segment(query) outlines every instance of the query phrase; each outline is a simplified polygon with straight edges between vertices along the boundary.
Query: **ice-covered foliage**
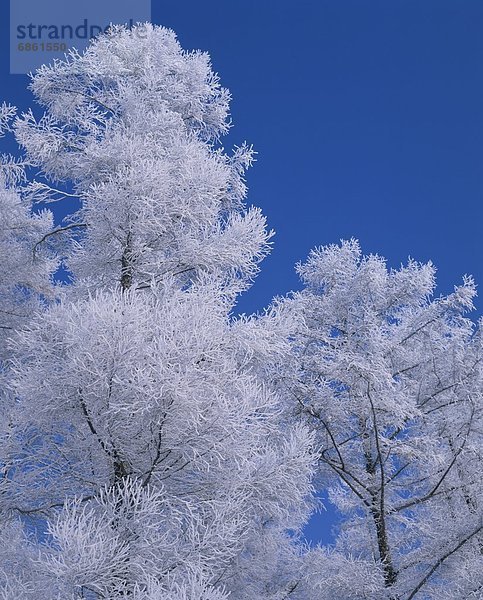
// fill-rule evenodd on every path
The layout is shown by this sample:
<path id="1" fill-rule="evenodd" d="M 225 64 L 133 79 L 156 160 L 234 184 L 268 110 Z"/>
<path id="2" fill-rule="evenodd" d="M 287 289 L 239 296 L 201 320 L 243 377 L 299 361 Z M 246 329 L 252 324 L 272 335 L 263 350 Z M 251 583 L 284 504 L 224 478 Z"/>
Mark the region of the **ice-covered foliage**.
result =
<path id="1" fill-rule="evenodd" d="M 271 234 L 259 209 L 245 207 L 245 173 L 254 156 L 246 143 L 227 154 L 220 141 L 229 128 L 229 93 L 221 87 L 205 53 L 183 51 L 172 31 L 147 24 L 131 28 L 115 27 L 92 42 L 86 51 L 41 68 L 32 78 L 31 90 L 46 113 L 38 119 L 31 110 L 19 117 L 9 104 L 0 105 L 0 135 L 14 133 L 25 154 L 20 158 L 0 157 L 0 312 L 1 360 L 0 600 L 462 600 L 482 596 L 482 330 L 464 315 L 471 310 L 476 287 L 469 277 L 449 296 L 434 298 L 435 269 L 415 262 L 391 271 L 380 256 L 363 256 L 356 240 L 316 249 L 299 269 L 306 289 L 276 302 L 263 316 L 232 317 L 237 295 L 249 286 L 269 248 Z M 306 548 L 299 535 L 314 504 L 312 484 L 325 488 L 342 519 L 334 546 Z M 38 212 L 39 205 L 61 202 L 64 215 L 74 197 L 79 208 L 54 228 L 50 211 Z M 71 285 L 53 287 L 50 277 L 61 262 L 71 272 Z"/>
<path id="2" fill-rule="evenodd" d="M 260 261 L 267 253 L 270 234 L 266 231 L 264 218 L 258 209 L 247 209 L 242 205 L 246 192 L 243 174 L 252 161 L 252 150 L 245 143 L 228 155 L 217 142 L 228 129 L 229 92 L 221 87 L 206 53 L 182 51 L 173 31 L 145 24 L 133 30 L 118 28 L 94 42 L 82 56 L 72 52 L 66 60 L 42 67 L 33 78 L 31 87 L 38 100 L 47 110 L 39 120 L 29 111 L 16 124 L 17 139 L 25 148 L 27 158 L 41 168 L 48 180 L 71 181 L 83 207 L 70 220 L 85 228 L 85 238 L 72 246 L 68 264 L 78 283 L 91 288 L 108 287 L 118 282 L 121 270 L 125 286 L 145 287 L 169 274 L 187 283 L 206 271 L 221 279 L 227 289 L 238 291 L 244 288 L 256 272 Z"/>
<path id="3" fill-rule="evenodd" d="M 48 237 L 52 227 L 52 215 L 47 211 L 33 213 L 29 205 L 15 188 L 7 187 L 5 180 L 0 172 L 0 358 L 0 439 L 1 457 L 0 482 L 10 468 L 6 450 L 14 433 L 12 412 L 15 408 L 15 398 L 8 384 L 12 374 L 9 361 L 11 356 L 7 341 L 19 331 L 27 327 L 36 311 L 40 309 L 43 303 L 53 298 L 54 287 L 51 278 L 59 263 L 46 244 L 36 253 L 37 240 Z"/>
<path id="4" fill-rule="evenodd" d="M 11 339 L 8 385 L 16 400 L 10 418 L 11 430 L 1 449 L 6 466 L 1 488 L 1 511 L 14 524 L 20 515 L 40 545 L 28 568 L 5 569 L 4 587 L 38 600 L 61 598 L 169 600 L 253 600 L 265 598 L 268 585 L 275 595 L 288 571 L 294 538 L 311 510 L 312 436 L 305 426 L 287 427 L 278 394 L 265 375 L 283 361 L 289 347 L 278 311 L 237 320 L 230 316 L 238 293 L 249 285 L 270 245 L 261 211 L 245 208 L 244 172 L 253 159 L 251 149 L 243 144 L 228 156 L 218 140 L 228 130 L 228 92 L 220 87 L 206 54 L 183 52 L 171 30 L 147 25 L 131 29 L 117 27 L 95 40 L 83 55 L 73 54 L 39 70 L 32 80 L 32 90 L 47 112 L 38 121 L 30 111 L 16 121 L 15 131 L 29 165 L 35 166 L 42 179 L 30 183 L 23 192 L 31 201 L 50 202 L 77 195 L 81 209 L 52 231 L 48 215 L 29 217 L 33 229 L 26 242 L 27 264 L 37 266 L 51 243 L 61 236 L 69 242 L 55 247 L 74 277 L 71 285 L 64 287 L 55 302 L 49 302 Z M 3 206 L 8 219 L 26 219 L 10 192 Z M 29 540 L 18 545 L 28 556 Z"/>
<path id="5" fill-rule="evenodd" d="M 38 241 L 47 236 L 52 229 L 52 215 L 47 210 L 33 215 L 28 204 L 22 201 L 20 194 L 14 189 L 5 187 L 5 181 L 0 177 L 0 260 L 0 358 L 5 358 L 5 337 L 26 323 L 42 297 L 51 297 L 52 293 L 51 276 L 57 266 L 57 260 L 47 250 L 47 244 L 37 250 L 36 245 Z"/>
<path id="6" fill-rule="evenodd" d="M 307 288 L 286 301 L 285 310 L 304 320 L 293 336 L 293 363 L 278 380 L 292 403 L 295 420 L 307 424 L 317 436 L 319 451 L 318 484 L 330 490 L 330 500 L 341 513 L 341 524 L 333 553 L 324 556 L 317 550 L 307 556 L 306 574 L 301 577 L 300 590 L 320 576 L 326 591 L 299 596 L 320 598 L 457 599 L 480 597 L 483 588 L 482 521 L 483 500 L 482 471 L 483 348 L 480 328 L 463 315 L 471 309 L 476 287 L 469 277 L 450 295 L 434 298 L 435 272 L 433 265 L 411 262 L 397 270 L 389 270 L 381 256 L 363 256 L 358 243 L 354 240 L 313 250 L 307 262 L 297 268 Z"/>

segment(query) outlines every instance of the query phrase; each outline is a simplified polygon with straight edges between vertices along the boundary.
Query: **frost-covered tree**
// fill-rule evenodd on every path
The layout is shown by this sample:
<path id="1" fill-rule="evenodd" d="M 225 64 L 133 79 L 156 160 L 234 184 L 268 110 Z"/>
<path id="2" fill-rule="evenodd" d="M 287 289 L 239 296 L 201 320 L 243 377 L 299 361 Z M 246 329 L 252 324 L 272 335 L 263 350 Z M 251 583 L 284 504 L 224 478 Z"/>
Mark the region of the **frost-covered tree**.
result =
<path id="1" fill-rule="evenodd" d="M 45 243 L 41 249 L 37 242 L 48 238 L 53 226 L 52 214 L 47 210 L 33 212 L 31 203 L 21 195 L 18 185 L 25 180 L 25 167 L 22 161 L 17 160 L 3 153 L 0 157 L 0 339 L 0 361 L 8 356 L 6 349 L 6 339 L 11 333 L 24 325 L 42 298 L 52 298 L 52 283 L 51 276 L 58 266 L 58 262 Z M 7 133 L 11 133 L 13 121 L 16 115 L 16 109 L 4 103 L 0 107 L 0 139 Z"/>
<path id="2" fill-rule="evenodd" d="M 21 195 L 13 188 L 8 188 L 0 175 L 0 254 L 2 258 L 0 264 L 0 358 L 6 358 L 6 338 L 25 324 L 43 297 L 50 299 L 53 291 L 51 277 L 57 266 L 56 260 L 45 253 L 45 246 L 36 253 L 36 243 L 52 231 L 52 214 L 47 211 L 32 213 L 29 205 L 22 201 Z"/>
<path id="3" fill-rule="evenodd" d="M 303 524 L 308 511 L 312 463 L 311 436 L 304 426 L 287 427 L 278 396 L 265 374 L 283 360 L 289 346 L 276 309 L 261 318 L 230 317 L 237 295 L 250 284 L 269 248 L 269 235 L 260 211 L 245 208 L 244 172 L 253 155 L 245 144 L 228 156 L 218 142 L 228 128 L 229 93 L 220 86 L 206 54 L 183 52 L 171 30 L 144 25 L 132 29 L 117 27 L 93 42 L 83 55 L 75 53 L 37 71 L 30 86 L 46 114 L 38 119 L 29 111 L 16 121 L 15 132 L 28 164 L 35 166 L 42 177 L 25 188 L 23 197 L 33 202 L 62 201 L 71 194 L 79 198 L 81 208 L 47 235 L 41 230 L 27 243 L 40 253 L 45 245 L 62 235 L 61 256 L 73 280 L 11 340 L 11 390 L 15 393 L 14 432 L 1 449 L 8 468 L 1 486 L 2 512 L 12 523 L 1 532 L 6 544 L 16 539 L 14 558 L 2 562 L 0 585 L 4 599 L 129 598 L 135 600 L 203 600 L 280 598 L 292 584 L 288 561 L 297 556 L 290 540 Z M 38 533 L 29 539 L 18 527 L 19 517 Z"/>
<path id="4" fill-rule="evenodd" d="M 205 271 L 221 279 L 226 293 L 241 290 L 256 272 L 258 263 L 268 252 L 270 234 L 258 209 L 244 210 L 243 203 L 246 191 L 243 176 L 252 159 L 252 150 L 244 144 L 228 156 L 216 142 L 228 129 L 229 92 L 219 85 L 217 76 L 212 72 L 208 55 L 200 52 L 183 53 L 174 35 L 166 29 L 142 26 L 129 32 L 115 27 L 110 35 L 100 37 L 82 56 L 72 53 L 65 61 L 42 67 L 34 77 L 31 87 L 38 100 L 48 111 L 39 120 L 30 112 L 17 122 L 16 135 L 26 152 L 26 159 L 40 167 L 49 180 L 72 182 L 75 192 L 82 200 L 82 207 L 66 227 L 86 229 L 83 244 L 75 244 L 66 262 L 78 285 L 94 290 L 119 284 L 124 288 L 145 288 L 167 276 L 173 276 L 181 286 L 188 283 Z M 59 190 L 38 181 L 29 188 L 34 199 L 46 201 L 59 197 Z"/>
<path id="5" fill-rule="evenodd" d="M 292 405 L 295 420 L 310 427 L 318 438 L 318 486 L 328 490 L 330 502 L 338 509 L 341 519 L 334 548 L 317 548 L 308 554 L 291 598 L 349 599 L 378 598 L 405 600 L 482 598 L 483 588 L 483 489 L 481 476 L 483 463 L 483 353 L 481 329 L 463 315 L 472 309 L 475 286 L 469 277 L 450 295 L 434 298 L 435 267 L 411 261 L 397 270 L 389 270 L 381 256 L 364 256 L 355 240 L 314 250 L 306 263 L 297 267 L 306 288 L 285 301 L 286 313 L 298 315 L 297 331 L 293 335 L 293 364 L 277 377 Z"/>
<path id="6" fill-rule="evenodd" d="M 33 211 L 31 204 L 23 195 L 17 185 L 25 181 L 25 162 L 4 154 L 0 158 L 0 377 L 0 438 L 1 458 L 0 488 L 6 491 L 13 464 L 9 450 L 16 434 L 15 419 L 16 408 L 13 390 L 9 384 L 12 375 L 8 340 L 28 326 L 35 312 L 53 300 L 55 293 L 52 276 L 58 266 L 58 260 L 47 244 L 37 247 L 39 240 L 47 240 L 53 227 L 53 216 L 48 210 Z M 30 585 L 18 575 L 31 569 L 36 552 L 35 548 L 27 543 L 20 523 L 1 504 L 0 511 L 2 523 L 0 558 L 0 571 L 8 575 L 0 591 L 2 598 L 23 598 Z M 0 108 L 0 137 L 11 131 L 16 112 L 13 107 L 3 104 Z M 40 587 L 44 583 L 40 576 L 36 580 Z"/>
<path id="7" fill-rule="evenodd" d="M 221 87 L 206 54 L 183 52 L 171 30 L 143 24 L 132 29 L 117 27 L 95 40 L 83 54 L 75 53 L 37 71 L 30 87 L 45 113 L 39 117 L 31 110 L 18 118 L 10 105 L 0 106 L 0 134 L 14 132 L 23 150 L 23 158 L 0 157 L 0 308 L 1 364 L 0 597 L 4 600 L 122 600 L 423 600 L 478 598 L 482 596 L 482 330 L 464 315 L 471 310 L 476 288 L 469 277 L 451 295 L 434 298 L 435 268 L 413 262 L 391 271 L 379 256 L 363 256 L 356 241 L 316 249 L 299 269 L 306 289 L 274 304 L 263 316 L 233 318 L 237 296 L 250 285 L 271 243 L 261 211 L 246 208 L 244 172 L 252 163 L 252 151 L 245 143 L 228 155 L 220 143 L 229 126 L 229 93 Z M 305 550 L 297 538 L 313 504 L 310 498 L 314 480 L 341 514 L 335 545 Z M 80 207 L 55 228 L 50 212 L 37 209 L 47 203 L 70 204 L 73 196 Z M 51 278 L 60 263 L 72 277 L 69 285 L 53 286 Z M 27 182 L 26 167 L 33 167 L 38 179 Z"/>

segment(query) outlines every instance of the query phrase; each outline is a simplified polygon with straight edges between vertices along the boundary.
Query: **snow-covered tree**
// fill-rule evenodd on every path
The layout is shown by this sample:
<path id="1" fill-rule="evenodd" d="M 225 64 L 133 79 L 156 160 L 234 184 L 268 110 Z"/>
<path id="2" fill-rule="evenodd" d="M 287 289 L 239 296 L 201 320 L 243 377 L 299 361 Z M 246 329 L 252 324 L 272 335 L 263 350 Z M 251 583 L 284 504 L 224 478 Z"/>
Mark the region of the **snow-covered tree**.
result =
<path id="1" fill-rule="evenodd" d="M 313 250 L 307 262 L 297 267 L 306 288 L 285 301 L 285 310 L 298 324 L 293 336 L 293 364 L 276 376 L 292 404 L 295 421 L 309 426 L 318 438 L 318 486 L 328 490 L 330 500 L 342 517 L 333 549 L 318 548 L 309 553 L 292 598 L 349 599 L 458 599 L 483 597 L 483 488 L 481 475 L 483 463 L 483 353 L 481 329 L 463 315 L 472 309 L 475 286 L 469 277 L 450 295 L 434 298 L 435 267 L 411 261 L 397 270 L 389 270 L 381 256 L 363 256 L 358 243 L 354 240 Z"/>
<path id="2" fill-rule="evenodd" d="M 291 541 L 308 514 L 312 465 L 312 437 L 304 425 L 287 428 L 279 397 L 265 375 L 286 357 L 288 343 L 276 309 L 261 318 L 230 317 L 238 293 L 248 287 L 269 247 L 270 234 L 258 209 L 245 209 L 244 172 L 253 159 L 246 144 L 227 155 L 218 140 L 228 129 L 228 92 L 221 87 L 206 54 L 183 52 L 171 30 L 142 24 L 132 29 L 116 27 L 93 42 L 83 55 L 72 52 L 67 59 L 39 69 L 30 86 L 46 114 L 38 120 L 30 111 L 16 121 L 15 132 L 28 164 L 36 167 L 42 178 L 24 188 L 24 197 L 33 202 L 60 201 L 71 194 L 79 198 L 80 209 L 48 235 L 49 242 L 63 235 L 62 258 L 73 280 L 11 340 L 11 387 L 17 399 L 12 418 L 15 430 L 1 450 L 8 468 L 2 487 L 2 512 L 12 520 L 4 539 L 18 539 L 18 558 L 2 565 L 0 580 L 3 598 L 130 598 L 134 600 L 203 600 L 277 598 L 290 582 L 288 563 L 296 554 Z M 35 540 L 18 531 L 19 514 L 42 542 L 41 554 L 35 554 Z M 48 238 L 40 229 L 29 244 L 40 253 Z"/>
<path id="3" fill-rule="evenodd" d="M 37 253 L 36 244 L 52 231 L 52 214 L 47 211 L 32 214 L 30 205 L 22 201 L 21 195 L 13 188 L 8 188 L 0 175 L 0 254 L 2 258 L 0 264 L 0 358 L 6 358 L 6 339 L 11 333 L 24 325 L 43 297 L 51 299 L 53 291 L 51 277 L 57 266 L 57 261 L 45 252 L 45 245 Z"/>
<path id="4" fill-rule="evenodd" d="M 54 255 L 48 251 L 48 245 L 44 244 L 40 247 L 39 241 L 47 240 L 53 227 L 52 215 L 49 210 L 33 211 L 31 202 L 20 193 L 19 184 L 25 181 L 25 162 L 3 153 L 0 157 L 0 346 L 0 361 L 9 356 L 6 347 L 6 340 L 12 332 L 23 326 L 42 298 L 52 298 L 52 275 L 59 265 Z M 0 107 L 0 138 L 13 131 L 13 124 L 16 114 L 16 108 L 4 103 Z"/>
<path id="5" fill-rule="evenodd" d="M 5 154 L 0 157 L 0 383 L 0 431 L 1 465 L 0 488 L 5 491 L 8 487 L 8 480 L 14 467 L 9 450 L 16 434 L 15 421 L 15 397 L 9 384 L 12 375 L 8 340 L 30 324 L 34 312 L 54 299 L 55 293 L 52 277 L 58 266 L 58 260 L 47 242 L 53 227 L 53 216 L 48 210 L 33 211 L 31 204 L 16 186 L 25 180 L 25 162 Z M 0 537 L 0 572 L 8 575 L 0 591 L 2 598 L 23 598 L 31 587 L 21 575 L 31 569 L 36 551 L 34 545 L 28 543 L 20 522 L 1 504 L 2 531 Z M 14 107 L 4 104 L 0 108 L 0 137 L 12 130 L 12 122 L 16 114 Z M 40 576 L 36 580 L 40 587 L 44 582 Z M 40 249 L 38 241 L 45 241 Z"/>
<path id="6" fill-rule="evenodd" d="M 226 600 L 459 600 L 481 597 L 483 589 L 482 482 L 482 330 L 464 315 L 471 310 L 476 287 L 469 277 L 450 295 L 434 298 L 435 268 L 412 261 L 397 270 L 388 270 L 382 257 L 363 256 L 356 240 L 315 250 L 299 269 L 306 289 L 276 303 L 263 316 L 233 317 L 237 296 L 249 287 L 269 249 L 271 235 L 259 210 L 245 207 L 245 172 L 254 157 L 246 143 L 227 154 L 220 141 L 229 128 L 229 93 L 221 87 L 205 53 L 183 51 L 171 30 L 140 24 L 134 28 L 115 27 L 94 41 L 83 54 L 74 52 L 35 73 L 30 87 L 45 113 L 39 117 L 31 110 L 19 117 L 7 103 L 0 106 L 0 133 L 15 133 L 23 158 L 0 157 L 0 363 L 1 367 L 0 598 L 4 600 Z M 304 548 L 298 536 L 313 506 L 312 484 L 326 490 L 341 519 L 334 546 Z M 38 208 L 51 202 L 72 205 L 79 207 L 55 228 L 51 213 Z M 52 275 L 61 263 L 71 277 L 70 285 L 53 286 Z"/>
<path id="7" fill-rule="evenodd" d="M 78 286 L 95 290 L 120 284 L 124 288 L 143 289 L 169 275 L 184 286 L 205 271 L 221 279 L 225 291 L 235 292 L 245 287 L 257 270 L 259 261 L 268 253 L 270 233 L 266 231 L 265 220 L 258 209 L 244 210 L 243 203 L 246 191 L 243 176 L 252 159 L 252 150 L 244 144 L 229 156 L 217 142 L 228 129 L 229 92 L 219 85 L 218 77 L 212 72 L 208 55 L 200 52 L 183 53 L 173 33 L 168 30 L 145 25 L 130 31 L 115 27 L 109 35 L 102 36 L 81 55 L 73 53 L 65 61 L 42 67 L 33 78 L 31 87 L 38 100 L 48 111 L 39 120 L 29 111 L 16 125 L 17 139 L 26 150 L 26 159 L 41 168 L 49 180 L 70 181 L 83 206 L 66 226 L 86 230 L 82 244 L 75 244 L 67 260 Z M 46 201 L 59 197 L 59 190 L 44 183 L 36 183 L 29 188 L 34 199 Z"/>

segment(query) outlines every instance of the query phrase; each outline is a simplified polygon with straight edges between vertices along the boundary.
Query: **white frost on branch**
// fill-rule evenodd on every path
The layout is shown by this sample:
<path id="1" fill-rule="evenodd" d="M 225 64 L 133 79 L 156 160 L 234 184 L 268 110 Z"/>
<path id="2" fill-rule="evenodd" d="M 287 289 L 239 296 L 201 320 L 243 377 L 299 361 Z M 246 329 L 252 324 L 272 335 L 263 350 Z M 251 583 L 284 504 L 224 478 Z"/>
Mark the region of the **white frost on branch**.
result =
<path id="1" fill-rule="evenodd" d="M 312 508 L 313 437 L 305 426 L 288 427 L 279 395 L 267 376 L 271 364 L 280 364 L 290 348 L 276 310 L 259 317 L 235 319 L 231 316 L 238 294 L 249 286 L 270 246 L 271 234 L 259 209 L 245 207 L 245 173 L 254 158 L 252 148 L 243 144 L 229 156 L 218 143 L 229 127 L 228 110 L 229 93 L 221 87 L 206 54 L 183 52 L 172 31 L 147 25 L 142 36 L 135 30 L 116 28 L 95 40 L 83 55 L 74 52 L 65 60 L 40 69 L 33 78 L 31 89 L 47 112 L 37 119 L 30 110 L 16 121 L 15 132 L 28 160 L 42 174 L 42 180 L 31 182 L 23 192 L 30 202 L 65 202 L 64 189 L 80 200 L 80 208 L 60 226 L 35 240 L 40 260 L 52 247 L 65 261 L 75 280 L 12 338 L 8 388 L 16 400 L 11 412 L 11 431 L 2 451 L 9 466 L 0 485 L 4 513 L 47 524 L 37 567 L 47 582 L 39 599 L 91 598 L 168 600 L 261 600 L 284 589 L 296 550 L 293 541 L 299 534 Z M 24 570 L 20 580 L 35 588 L 35 579 Z"/>
<path id="2" fill-rule="evenodd" d="M 364 256 L 356 239 L 316 249 L 298 269 L 306 288 L 285 301 L 279 309 L 297 323 L 292 335 L 293 359 L 286 362 L 283 371 L 273 373 L 292 408 L 292 420 L 308 425 L 316 435 L 319 456 L 317 481 L 328 490 L 330 501 L 339 512 L 341 521 L 333 552 L 326 556 L 319 549 L 306 554 L 307 565 L 297 591 L 318 581 L 313 569 L 320 569 L 320 587 L 328 586 L 327 591 L 302 592 L 300 597 L 409 599 L 424 597 L 436 600 L 467 598 L 483 589 L 482 534 L 483 485 L 481 481 L 483 408 L 483 351 L 480 327 L 464 315 L 472 309 L 477 288 L 469 276 L 450 295 L 434 298 L 435 270 L 432 264 L 419 264 L 412 260 L 397 270 L 387 268 L 385 260 L 377 255 Z"/>

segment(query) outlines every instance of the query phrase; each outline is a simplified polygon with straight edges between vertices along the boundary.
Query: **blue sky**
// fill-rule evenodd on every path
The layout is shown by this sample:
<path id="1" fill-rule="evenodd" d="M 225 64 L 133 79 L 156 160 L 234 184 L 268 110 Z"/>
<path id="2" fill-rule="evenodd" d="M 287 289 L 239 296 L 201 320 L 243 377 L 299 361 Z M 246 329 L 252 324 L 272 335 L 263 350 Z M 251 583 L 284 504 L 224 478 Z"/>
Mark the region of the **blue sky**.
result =
<path id="1" fill-rule="evenodd" d="M 421 261 L 432 259 L 438 267 L 439 292 L 448 292 L 468 272 L 483 286 L 483 241 L 480 233 L 483 214 L 483 6 L 482 0 L 340 0 L 286 1 L 192 0 L 164 2 L 153 0 L 152 21 L 175 29 L 184 48 L 208 50 L 223 83 L 233 93 L 232 114 L 234 126 L 225 143 L 226 147 L 248 140 L 258 152 L 258 161 L 248 175 L 249 202 L 262 208 L 276 234 L 274 249 L 252 289 L 240 301 L 239 309 L 249 312 L 265 307 L 273 296 L 298 287 L 293 264 L 305 258 L 312 247 L 352 236 L 359 238 L 366 253 L 378 252 L 396 267 L 410 256 Z M 0 28 L 0 97 L 26 108 L 30 103 L 26 76 L 9 75 L 8 44 L 8 4 L 2 0 Z M 329 525 L 324 518 L 311 526 L 310 536 L 325 535 Z"/>

